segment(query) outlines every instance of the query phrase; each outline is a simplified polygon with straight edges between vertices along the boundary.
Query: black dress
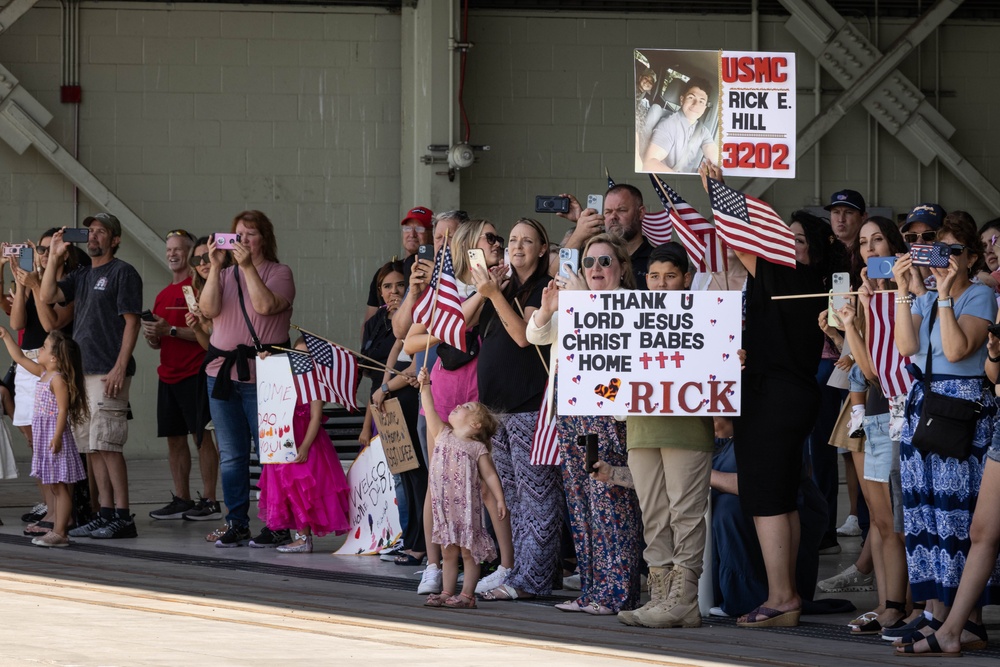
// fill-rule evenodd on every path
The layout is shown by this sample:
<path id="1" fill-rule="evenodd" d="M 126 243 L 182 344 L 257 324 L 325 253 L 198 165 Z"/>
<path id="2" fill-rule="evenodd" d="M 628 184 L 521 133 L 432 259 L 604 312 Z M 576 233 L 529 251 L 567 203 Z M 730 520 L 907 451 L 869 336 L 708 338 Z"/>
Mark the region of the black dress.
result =
<path id="1" fill-rule="evenodd" d="M 826 302 L 826 297 L 783 300 L 773 300 L 771 296 L 825 292 L 820 276 L 807 265 L 797 264 L 795 270 L 757 258 L 755 276 L 748 277 L 746 292 L 746 321 L 743 338 L 746 360 L 743 381 L 741 416 L 734 420 L 735 449 L 739 480 L 740 500 L 744 511 L 751 516 L 776 516 L 796 510 L 803 455 L 802 447 L 817 418 L 820 397 L 815 377 L 823 345 L 823 336 L 815 321 Z"/>

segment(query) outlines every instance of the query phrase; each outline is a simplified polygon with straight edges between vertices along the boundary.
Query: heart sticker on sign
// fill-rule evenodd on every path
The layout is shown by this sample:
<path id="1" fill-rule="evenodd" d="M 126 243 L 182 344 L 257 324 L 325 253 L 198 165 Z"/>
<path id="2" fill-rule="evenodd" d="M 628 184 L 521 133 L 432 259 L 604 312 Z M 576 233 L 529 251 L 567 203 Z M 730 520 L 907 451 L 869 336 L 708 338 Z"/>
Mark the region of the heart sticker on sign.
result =
<path id="1" fill-rule="evenodd" d="M 574 397 L 567 400 L 570 405 L 575 405 L 577 401 L 578 400 Z"/>
<path id="2" fill-rule="evenodd" d="M 621 380 L 618 378 L 612 378 L 607 385 L 600 384 L 596 386 L 594 390 L 596 394 L 613 402 L 618 394 L 621 384 Z"/>
<path id="3" fill-rule="evenodd" d="M 572 378 L 573 382 L 579 384 L 581 380 L 581 376 L 579 375 L 576 376 Z"/>

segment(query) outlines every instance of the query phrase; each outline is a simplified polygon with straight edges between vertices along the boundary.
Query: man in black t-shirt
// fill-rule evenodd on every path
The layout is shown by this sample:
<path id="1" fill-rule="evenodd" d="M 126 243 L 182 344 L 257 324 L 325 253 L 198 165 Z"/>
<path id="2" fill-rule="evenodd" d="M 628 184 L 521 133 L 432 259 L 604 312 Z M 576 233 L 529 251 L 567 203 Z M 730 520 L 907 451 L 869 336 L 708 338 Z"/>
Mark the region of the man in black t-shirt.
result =
<path id="1" fill-rule="evenodd" d="M 88 454 L 89 469 L 95 480 L 99 492 L 100 513 L 93 521 L 69 531 L 71 537 L 117 538 L 136 537 L 136 528 L 129 507 L 127 468 L 122 451 L 128 435 L 127 413 L 130 382 L 135 372 L 135 362 L 132 356 L 140 328 L 139 314 L 142 310 L 142 279 L 133 267 L 114 256 L 121 241 L 121 224 L 115 216 L 103 212 L 84 220 L 83 225 L 89 228 L 87 250 L 92 262 L 91 266 L 72 273 L 57 282 L 55 266 L 61 264 L 70 247 L 61 230 L 53 235 L 50 248 L 52 255 L 42 279 L 41 297 L 46 303 L 75 302 L 74 338 L 81 348 L 90 420 L 73 428 L 79 451 Z"/>

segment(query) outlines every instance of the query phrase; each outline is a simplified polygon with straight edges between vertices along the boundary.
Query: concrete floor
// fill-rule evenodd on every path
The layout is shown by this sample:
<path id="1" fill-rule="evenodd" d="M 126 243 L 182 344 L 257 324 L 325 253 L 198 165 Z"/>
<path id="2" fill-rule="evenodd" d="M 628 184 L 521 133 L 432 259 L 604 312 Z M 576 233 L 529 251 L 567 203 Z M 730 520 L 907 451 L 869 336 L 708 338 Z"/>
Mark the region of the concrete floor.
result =
<path id="1" fill-rule="evenodd" d="M 389 663 L 428 665 L 458 660 L 467 665 L 503 662 L 587 665 L 632 662 L 672 665 L 834 665 L 894 662 L 888 644 L 875 638 L 848 637 L 845 625 L 855 614 L 804 617 L 801 628 L 786 630 L 747 630 L 736 628 L 731 619 L 706 619 L 703 629 L 659 631 L 625 627 L 614 618 L 561 613 L 551 608 L 552 601 L 481 604 L 479 610 L 462 612 L 425 609 L 415 591 L 420 568 L 400 567 L 373 557 L 331 556 L 342 538 L 318 538 L 313 555 L 278 554 L 275 550 L 217 549 L 203 538 L 217 524 L 150 520 L 148 512 L 167 503 L 171 486 L 165 460 L 130 462 L 130 485 L 140 538 L 111 541 L 83 540 L 68 550 L 46 550 L 31 546 L 21 535 L 20 514 L 37 500 L 33 482 L 27 477 L 0 483 L 0 614 L 9 629 L 2 665 L 233 665 L 261 661 L 353 664 Z M 842 538 L 843 553 L 821 557 L 821 578 L 832 575 L 855 561 L 860 538 Z M 876 593 L 837 594 L 865 610 L 875 605 Z M 963 665 L 995 664 L 996 651 L 967 655 Z M 993 635 L 1000 633 L 996 613 L 987 617 Z"/>

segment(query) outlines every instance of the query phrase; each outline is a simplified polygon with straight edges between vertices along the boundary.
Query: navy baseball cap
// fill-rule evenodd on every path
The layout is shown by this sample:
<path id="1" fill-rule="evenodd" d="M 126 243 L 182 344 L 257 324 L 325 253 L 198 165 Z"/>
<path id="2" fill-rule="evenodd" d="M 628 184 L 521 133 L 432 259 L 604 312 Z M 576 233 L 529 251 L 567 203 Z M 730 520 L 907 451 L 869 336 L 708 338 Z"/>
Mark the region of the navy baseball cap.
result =
<path id="1" fill-rule="evenodd" d="M 907 217 L 900 231 L 905 231 L 911 224 L 920 222 L 925 224 L 934 230 L 938 230 L 942 225 L 946 213 L 942 206 L 935 203 L 923 203 L 913 208 Z"/>
<path id="2" fill-rule="evenodd" d="M 841 190 L 832 195 L 830 204 L 824 207 L 828 212 L 837 206 L 847 206 L 855 209 L 862 213 L 866 213 L 866 204 L 864 198 L 859 192 L 852 190 Z"/>

